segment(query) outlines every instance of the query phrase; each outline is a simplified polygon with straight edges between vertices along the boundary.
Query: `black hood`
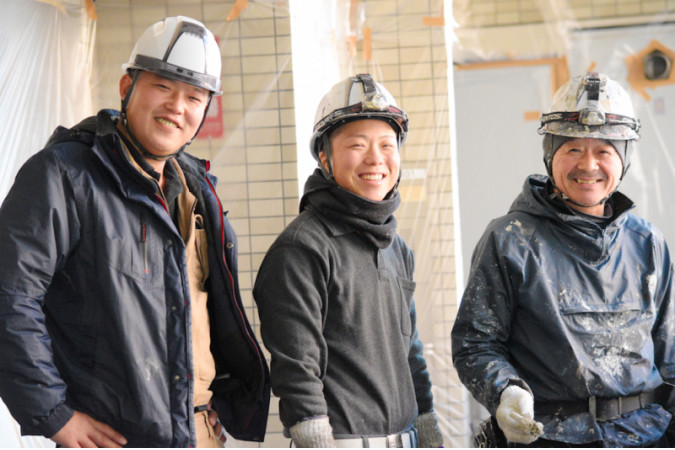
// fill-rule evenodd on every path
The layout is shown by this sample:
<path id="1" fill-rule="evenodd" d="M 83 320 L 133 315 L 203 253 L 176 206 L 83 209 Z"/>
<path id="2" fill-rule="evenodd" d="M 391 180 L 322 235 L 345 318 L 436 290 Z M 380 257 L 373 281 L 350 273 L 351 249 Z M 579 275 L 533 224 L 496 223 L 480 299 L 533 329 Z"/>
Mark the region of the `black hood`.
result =
<path id="1" fill-rule="evenodd" d="M 512 204 L 509 210 L 509 214 L 523 213 L 534 216 L 543 221 L 550 221 L 557 222 L 558 226 L 551 228 L 558 234 L 557 239 L 560 245 L 565 245 L 575 250 L 584 260 L 597 262 L 607 257 L 618 230 L 626 220 L 628 212 L 634 207 L 634 203 L 627 197 L 619 192 L 615 192 L 608 201 L 612 204 L 614 215 L 604 227 L 599 224 L 581 215 L 577 214 L 570 208 L 565 209 L 555 204 L 558 198 L 550 196 L 549 181 L 548 176 L 540 175 L 531 175 L 525 181 L 522 191 Z"/>

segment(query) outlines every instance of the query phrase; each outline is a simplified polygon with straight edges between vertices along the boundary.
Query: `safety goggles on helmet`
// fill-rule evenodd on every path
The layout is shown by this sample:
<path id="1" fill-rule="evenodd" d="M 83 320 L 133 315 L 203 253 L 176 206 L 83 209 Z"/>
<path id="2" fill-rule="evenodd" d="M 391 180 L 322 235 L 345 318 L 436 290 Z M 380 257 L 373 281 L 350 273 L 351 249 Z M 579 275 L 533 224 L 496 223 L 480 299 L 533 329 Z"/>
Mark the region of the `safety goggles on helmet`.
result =
<path id="1" fill-rule="evenodd" d="M 407 114 L 402 110 L 394 106 L 388 105 L 384 103 L 382 97 L 379 97 L 340 109 L 334 111 L 320 120 L 315 127 L 315 132 L 328 128 L 340 121 L 356 116 L 381 116 L 377 113 L 385 113 L 393 118 L 399 118 L 399 120 L 395 120 L 398 125 L 402 130 L 407 132 Z M 363 119 L 368 117 L 359 117 Z"/>
<path id="2" fill-rule="evenodd" d="M 310 143 L 313 156 L 318 162 L 321 143 L 333 130 L 342 125 L 353 120 L 376 119 L 388 121 L 397 134 L 400 146 L 404 143 L 407 136 L 409 119 L 405 111 L 398 107 L 394 98 L 382 85 L 374 81 L 370 74 L 358 74 L 335 85 L 322 99 L 317 109 L 314 130 Z"/>
<path id="3" fill-rule="evenodd" d="M 577 123 L 588 126 L 615 125 L 624 125 L 638 132 L 641 126 L 639 120 L 629 117 L 616 114 L 605 113 L 603 110 L 586 109 L 578 112 L 557 112 L 542 115 L 541 120 L 542 126 L 552 122 L 566 122 Z"/>
<path id="4" fill-rule="evenodd" d="M 544 134 L 548 133 L 562 136 L 595 138 L 615 140 L 639 140 L 640 121 L 634 117 L 632 105 L 628 94 L 617 82 L 602 74 L 592 72 L 571 80 L 561 87 L 556 93 L 549 113 L 541 115 L 539 133 Z"/>

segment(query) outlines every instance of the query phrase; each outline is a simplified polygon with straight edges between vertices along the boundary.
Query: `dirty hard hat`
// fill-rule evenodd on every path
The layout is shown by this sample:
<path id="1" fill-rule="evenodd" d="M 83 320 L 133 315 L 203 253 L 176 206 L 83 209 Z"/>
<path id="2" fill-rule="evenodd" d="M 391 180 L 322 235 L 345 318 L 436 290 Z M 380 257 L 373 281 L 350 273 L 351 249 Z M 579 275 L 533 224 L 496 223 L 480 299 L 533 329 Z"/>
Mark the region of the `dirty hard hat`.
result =
<path id="1" fill-rule="evenodd" d="M 353 77 L 349 77 L 333 86 L 324 96 L 318 106 L 315 116 L 313 134 L 310 141 L 310 147 L 313 157 L 320 162 L 319 153 L 323 151 L 329 151 L 326 144 L 329 136 L 334 130 L 350 121 L 368 119 L 378 119 L 387 121 L 397 133 L 400 148 L 403 144 L 407 136 L 409 119 L 406 113 L 398 107 L 395 99 L 383 85 L 377 82 L 368 74 L 359 74 Z"/>
<path id="2" fill-rule="evenodd" d="M 541 115 L 539 133 L 544 135 L 543 147 L 544 151 L 544 163 L 551 177 L 553 156 L 559 147 L 569 139 L 580 138 L 592 138 L 605 140 L 614 146 L 623 162 L 623 177 L 628 169 L 635 141 L 639 139 L 640 122 L 635 116 L 630 96 L 621 85 L 604 74 L 590 72 L 580 76 L 573 78 L 558 89 L 554 96 L 549 113 Z"/>

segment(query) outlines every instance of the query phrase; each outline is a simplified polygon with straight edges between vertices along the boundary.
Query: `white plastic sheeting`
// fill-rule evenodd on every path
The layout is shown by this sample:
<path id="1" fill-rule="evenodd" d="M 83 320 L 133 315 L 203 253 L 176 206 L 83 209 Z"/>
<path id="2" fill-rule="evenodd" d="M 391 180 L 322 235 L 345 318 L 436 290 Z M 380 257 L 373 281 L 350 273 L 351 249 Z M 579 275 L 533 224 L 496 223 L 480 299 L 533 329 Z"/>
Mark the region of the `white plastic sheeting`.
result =
<path id="1" fill-rule="evenodd" d="M 91 96 L 89 84 L 93 48 L 94 24 L 87 17 L 82 0 L 40 2 L 33 0 L 3 0 L 0 10 L 0 201 L 5 197 L 14 179 L 16 173 L 25 160 L 42 147 L 56 126 L 60 124 L 71 125 L 91 114 Z M 55 443 L 42 437 L 20 436 L 20 429 L 11 417 L 4 404 L 0 403 L 0 447 L 53 447 Z"/>
<path id="2" fill-rule="evenodd" d="M 317 2 L 264 0 L 250 2 L 239 20 L 225 21 L 225 15 L 232 6 L 232 1 L 190 1 L 190 6 L 177 1 L 99 0 L 96 5 L 100 17 L 113 13 L 134 26 L 160 19 L 157 14 L 179 14 L 194 15 L 207 9 L 223 17 L 206 16 L 205 21 L 222 40 L 231 72 L 224 73 L 229 89 L 222 98 L 229 118 L 234 116 L 231 105 L 246 104 L 242 122 L 226 121 L 226 136 L 205 150 L 206 142 L 194 142 L 192 150 L 208 152 L 217 172 L 224 165 L 236 143 L 230 137 L 258 131 L 245 117 L 255 117 L 265 100 L 286 94 L 286 90 L 295 89 L 295 111 L 281 110 L 287 128 L 292 114 L 297 122 L 298 159 L 308 158 L 307 141 L 318 99 L 336 81 L 356 72 L 370 72 L 387 86 L 411 117 L 411 132 L 404 150 L 403 177 L 404 204 L 397 213 L 400 231 L 416 253 L 416 267 L 418 323 L 434 383 L 435 405 L 448 446 L 464 446 L 463 421 L 465 397 L 453 375 L 448 339 L 456 298 L 454 247 L 456 233 L 453 203 L 456 179 L 450 175 L 454 170 L 452 84 L 448 47 L 452 35 L 442 22 L 451 20 L 452 4 L 451 0 L 431 0 L 427 2 L 322 0 Z M 90 77 L 95 24 L 87 19 L 82 0 L 3 0 L 0 22 L 0 88 L 0 159 L 0 200 L 5 196 L 19 167 L 32 154 L 40 149 L 56 125 L 71 126 L 92 113 Z M 291 23 L 293 42 L 292 54 L 280 49 L 274 55 L 265 47 L 255 55 L 257 62 L 244 79 L 269 82 L 269 92 L 240 91 L 233 67 L 241 66 L 231 51 L 243 43 L 253 45 L 256 36 L 269 37 L 273 15 L 287 16 L 294 6 L 316 9 L 311 28 L 303 29 L 304 24 Z M 18 428 L 3 408 L 0 412 L 0 440 L 8 433 L 8 442 L 0 441 L 0 446 L 48 446 L 50 441 L 18 437 Z M 100 54 L 98 72 L 121 74 L 118 55 Z M 106 85 L 99 88 L 113 93 L 114 103 L 105 102 L 101 107 L 117 107 L 116 86 Z M 153 17 L 135 16 L 138 5 L 148 6 Z M 301 192 L 306 176 L 298 162 L 298 185 Z M 272 417 L 268 436 L 282 433 Z M 239 174 L 231 171 L 222 175 L 223 185 Z M 286 69 L 292 65 L 294 82 L 289 84 Z M 274 440 L 268 437 L 264 446 L 274 446 Z M 260 30 L 256 18 L 266 24 Z M 285 41 L 277 35 L 277 44 Z M 312 81 L 314 89 L 305 89 Z"/>
<path id="3" fill-rule="evenodd" d="M 464 232 L 462 241 L 465 273 L 467 273 L 473 248 L 490 219 L 506 213 L 511 202 L 520 191 L 526 176 L 531 173 L 545 173 L 542 157 L 541 136 L 537 134 L 539 112 L 547 112 L 554 87 L 552 81 L 554 68 L 548 63 L 551 56 L 565 57 L 570 77 L 581 74 L 590 69 L 605 73 L 618 82 L 629 92 L 637 116 L 642 122 L 641 138 L 633 155 L 632 164 L 619 189 L 636 203 L 635 213 L 655 223 L 664 232 L 672 252 L 675 247 L 675 209 L 670 204 L 670 193 L 675 192 L 675 130 L 672 126 L 672 115 L 675 110 L 675 83 L 654 85 L 643 81 L 648 99 L 628 81 L 629 68 L 627 58 L 639 54 L 654 40 L 675 51 L 675 22 L 661 22 L 656 15 L 650 22 L 611 27 L 585 27 L 583 23 L 568 24 L 564 33 L 555 22 L 550 25 L 549 33 L 563 33 L 558 41 L 567 43 L 562 54 L 551 47 L 539 47 L 536 54 L 528 53 L 526 59 L 514 54 L 514 59 L 485 65 L 467 63 L 468 70 L 456 70 L 456 108 L 463 113 L 458 115 L 458 140 L 461 226 Z M 491 50 L 487 48 L 464 48 L 463 52 L 488 54 Z M 479 178 L 486 183 L 476 183 Z"/>
<path id="4" fill-rule="evenodd" d="M 88 20 L 82 0 L 57 1 L 45 3 L 34 0 L 3 0 L 0 13 L 0 142 L 0 199 L 4 198 L 18 169 L 29 156 L 42 147 L 55 127 L 60 124 L 71 126 L 91 112 L 91 95 L 89 85 L 93 46 L 94 24 Z"/>

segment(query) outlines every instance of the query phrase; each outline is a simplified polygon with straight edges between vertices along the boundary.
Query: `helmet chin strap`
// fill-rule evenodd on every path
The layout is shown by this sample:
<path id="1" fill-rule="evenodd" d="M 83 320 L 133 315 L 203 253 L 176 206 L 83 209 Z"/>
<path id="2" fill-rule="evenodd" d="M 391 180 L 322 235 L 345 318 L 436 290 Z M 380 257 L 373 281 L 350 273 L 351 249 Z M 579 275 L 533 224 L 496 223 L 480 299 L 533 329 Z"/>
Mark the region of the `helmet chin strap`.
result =
<path id="1" fill-rule="evenodd" d="M 126 111 L 127 106 L 137 81 L 140 71 L 141 70 L 134 70 L 132 77 L 132 83 L 127 93 L 122 101 L 121 108 L 121 117 L 122 123 L 134 146 L 144 157 L 158 161 L 165 161 L 181 154 L 188 145 L 190 145 L 199 133 L 204 124 L 214 93 L 210 92 L 202 120 L 194 136 L 174 153 L 167 155 L 158 156 L 148 151 L 140 142 L 136 137 L 129 126 Z"/>
<path id="2" fill-rule="evenodd" d="M 596 203 L 592 205 L 585 205 L 580 203 L 573 200 L 564 193 L 556 186 L 556 185 L 552 178 L 551 181 L 553 188 L 553 192 L 550 196 L 551 199 L 557 196 L 561 198 L 564 202 L 569 203 L 584 208 L 588 208 L 597 206 L 605 204 L 608 200 L 613 194 L 616 190 L 614 190 L 608 195 Z"/>
<path id="3" fill-rule="evenodd" d="M 326 166 L 320 162 L 319 163 L 321 170 L 323 175 L 327 180 L 337 184 L 334 177 L 331 159 L 332 158 L 330 142 L 326 132 L 320 137 L 321 141 L 319 145 L 319 154 L 323 151 L 326 157 Z"/>

